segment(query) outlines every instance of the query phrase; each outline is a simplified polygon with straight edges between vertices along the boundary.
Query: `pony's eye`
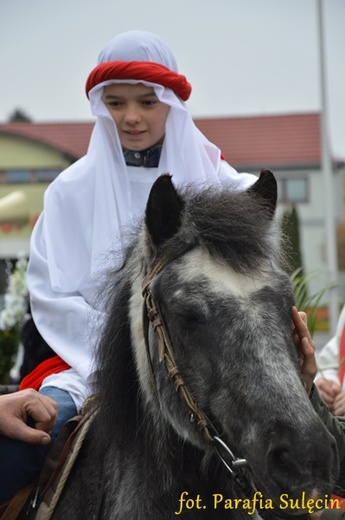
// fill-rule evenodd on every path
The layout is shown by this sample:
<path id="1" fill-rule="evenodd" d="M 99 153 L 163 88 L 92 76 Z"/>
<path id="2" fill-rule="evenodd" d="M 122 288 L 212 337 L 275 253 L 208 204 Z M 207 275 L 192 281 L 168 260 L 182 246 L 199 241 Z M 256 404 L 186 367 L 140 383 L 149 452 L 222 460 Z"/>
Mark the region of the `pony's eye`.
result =
<path id="1" fill-rule="evenodd" d="M 205 324 L 207 320 L 205 315 L 200 313 L 196 313 L 195 311 L 191 311 L 187 314 L 186 318 L 188 322 L 196 324 Z"/>
<path id="2" fill-rule="evenodd" d="M 207 315 L 203 311 L 193 308 L 184 308 L 186 309 L 181 308 L 180 310 L 175 313 L 176 319 L 181 323 L 185 324 L 185 326 L 189 328 L 194 327 L 202 326 L 207 324 Z"/>
<path id="3" fill-rule="evenodd" d="M 189 290 L 190 291 L 178 291 L 172 295 L 171 299 L 162 301 L 160 307 L 164 316 L 169 316 L 169 321 L 173 320 L 182 330 L 201 327 L 207 325 L 210 312 L 208 301 L 204 298 L 202 293 Z"/>

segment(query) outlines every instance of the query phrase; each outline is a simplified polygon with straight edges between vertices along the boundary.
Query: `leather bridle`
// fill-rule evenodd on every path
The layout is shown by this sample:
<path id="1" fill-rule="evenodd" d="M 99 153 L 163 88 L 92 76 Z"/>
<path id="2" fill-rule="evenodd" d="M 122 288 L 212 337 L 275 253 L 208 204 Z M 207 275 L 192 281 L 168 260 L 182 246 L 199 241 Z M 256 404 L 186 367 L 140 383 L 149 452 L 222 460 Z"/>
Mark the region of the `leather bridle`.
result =
<path id="1" fill-rule="evenodd" d="M 218 456 L 232 477 L 240 486 L 247 496 L 251 496 L 255 491 L 250 482 L 244 473 L 244 468 L 249 465 L 245 459 L 236 457 L 227 445 L 220 437 L 215 427 L 207 416 L 196 402 L 190 390 L 181 375 L 175 359 L 173 347 L 158 304 L 155 300 L 150 289 L 150 285 L 155 276 L 160 273 L 165 266 L 171 261 L 171 257 L 165 257 L 157 260 L 143 280 L 142 285 L 142 292 L 144 300 L 143 309 L 143 324 L 146 352 L 152 380 L 156 393 L 157 388 L 151 356 L 149 344 L 149 325 L 151 325 L 156 335 L 158 347 L 159 362 L 165 364 L 169 377 L 186 408 L 191 422 L 195 424 L 207 442 L 215 448 Z"/>

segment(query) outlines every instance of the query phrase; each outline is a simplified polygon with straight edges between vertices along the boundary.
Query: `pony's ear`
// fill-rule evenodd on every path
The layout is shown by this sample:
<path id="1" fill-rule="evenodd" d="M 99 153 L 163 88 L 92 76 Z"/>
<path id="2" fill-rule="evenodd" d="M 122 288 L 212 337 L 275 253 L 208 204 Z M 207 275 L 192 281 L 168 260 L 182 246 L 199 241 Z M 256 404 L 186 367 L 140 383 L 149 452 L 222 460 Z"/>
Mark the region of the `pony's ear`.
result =
<path id="1" fill-rule="evenodd" d="M 172 182 L 170 175 L 166 174 L 161 176 L 156 180 L 151 189 L 146 208 L 145 220 L 147 228 L 150 234 L 153 244 L 157 247 L 173 236 L 178 230 L 181 224 L 181 213 L 184 206 L 184 201 L 177 192 Z"/>
<path id="2" fill-rule="evenodd" d="M 248 192 L 254 193 L 261 198 L 265 205 L 268 210 L 270 218 L 273 218 L 276 209 L 277 203 L 277 182 L 272 172 L 266 169 L 262 169 L 260 173 L 260 177 L 248 190 Z"/>

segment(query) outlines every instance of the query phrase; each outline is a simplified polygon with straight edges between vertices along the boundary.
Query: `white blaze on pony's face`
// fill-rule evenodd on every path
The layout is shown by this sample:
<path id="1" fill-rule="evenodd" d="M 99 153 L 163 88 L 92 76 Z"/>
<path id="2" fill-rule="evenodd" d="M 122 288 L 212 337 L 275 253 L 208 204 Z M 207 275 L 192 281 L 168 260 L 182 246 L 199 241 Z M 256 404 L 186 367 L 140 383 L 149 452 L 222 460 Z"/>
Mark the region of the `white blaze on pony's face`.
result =
<path id="1" fill-rule="evenodd" d="M 269 283 L 269 271 L 265 272 L 265 267 L 263 264 L 261 272 L 256 272 L 243 274 L 234 271 L 231 266 L 221 261 L 214 260 L 205 249 L 198 248 L 187 254 L 185 260 L 185 264 L 179 268 L 180 280 L 187 283 L 196 281 L 202 277 L 207 278 L 213 291 L 225 295 L 237 295 L 244 298 L 257 291 Z"/>

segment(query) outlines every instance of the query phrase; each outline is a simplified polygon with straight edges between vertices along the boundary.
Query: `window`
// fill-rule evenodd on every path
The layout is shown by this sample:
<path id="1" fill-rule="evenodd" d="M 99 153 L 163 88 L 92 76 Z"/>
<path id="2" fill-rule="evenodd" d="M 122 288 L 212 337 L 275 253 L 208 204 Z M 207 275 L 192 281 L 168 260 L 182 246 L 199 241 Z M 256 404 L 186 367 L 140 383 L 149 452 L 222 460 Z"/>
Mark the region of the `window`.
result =
<path id="1" fill-rule="evenodd" d="M 278 184 L 278 201 L 281 202 L 293 202 L 291 203 L 308 202 L 308 179 L 304 177 L 302 178 L 283 178 L 277 180 Z"/>
<path id="2" fill-rule="evenodd" d="M 56 169 L 47 170 L 49 169 L 45 170 L 37 170 L 36 175 L 36 181 L 39 182 L 44 182 L 44 183 L 53 181 L 58 175 L 60 172 Z"/>
<path id="3" fill-rule="evenodd" d="M 31 171 L 29 170 L 10 170 L 6 172 L 6 182 L 11 184 L 12 183 L 31 183 Z"/>
<path id="4" fill-rule="evenodd" d="M 21 170 L 17 169 L 13 170 L 2 171 L 0 177 L 0 184 L 17 184 L 48 183 L 52 182 L 59 174 L 61 170 L 54 168 L 56 169 Z"/>

